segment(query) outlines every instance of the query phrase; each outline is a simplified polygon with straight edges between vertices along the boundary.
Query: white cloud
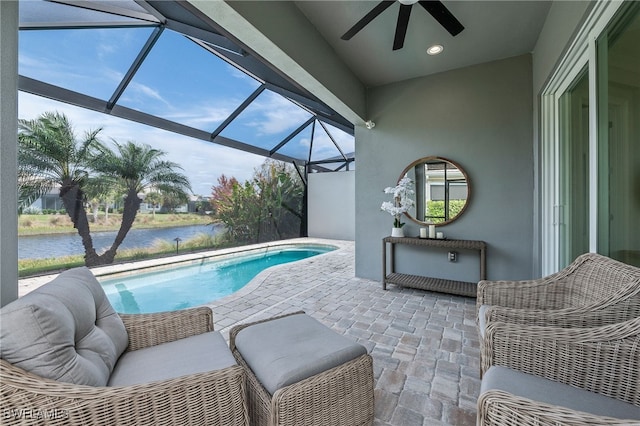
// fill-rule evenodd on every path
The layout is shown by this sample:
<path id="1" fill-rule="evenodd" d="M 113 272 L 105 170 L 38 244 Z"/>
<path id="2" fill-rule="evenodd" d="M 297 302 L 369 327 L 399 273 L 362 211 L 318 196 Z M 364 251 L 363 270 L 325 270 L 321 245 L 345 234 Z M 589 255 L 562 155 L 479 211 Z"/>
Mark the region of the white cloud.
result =
<path id="1" fill-rule="evenodd" d="M 259 133 L 268 135 L 281 133 L 287 130 L 293 130 L 312 116 L 308 113 L 285 98 L 277 94 L 270 92 L 265 92 L 266 94 L 254 101 L 251 107 L 252 111 L 259 116 L 255 119 L 247 124 L 256 128 Z"/>
<path id="2" fill-rule="evenodd" d="M 189 108 L 163 115 L 163 117 L 182 124 L 199 129 L 203 129 L 212 131 L 232 113 L 236 107 L 231 104 L 228 100 L 225 105 L 194 105 Z"/>
<path id="3" fill-rule="evenodd" d="M 122 80 L 124 78 L 124 74 L 122 72 L 106 67 L 102 70 L 102 72 L 106 79 L 107 79 L 114 82 L 114 83 L 119 84 Z"/>
<path id="4" fill-rule="evenodd" d="M 81 72 L 77 65 L 73 64 L 67 64 L 62 62 L 56 58 L 37 58 L 21 52 L 19 56 L 19 69 L 21 74 L 31 78 L 41 79 L 46 82 L 59 85 L 66 88 L 72 87 L 69 82 L 90 81 L 86 74 Z"/>
<path id="5" fill-rule="evenodd" d="M 148 86 L 134 81 L 129 84 L 128 88 L 135 93 L 141 94 L 145 97 L 162 102 L 167 106 L 170 106 L 170 103 L 168 102 L 161 96 L 159 91 Z"/>
<path id="6" fill-rule="evenodd" d="M 100 59 L 103 59 L 109 55 L 117 51 L 117 47 L 115 46 L 111 43 L 105 42 L 101 42 L 96 46 L 97 54 Z"/>
<path id="7" fill-rule="evenodd" d="M 35 68 L 40 68 L 43 66 L 43 62 L 37 58 L 30 56 L 27 54 L 21 52 L 18 58 L 19 62 L 19 67 L 24 68 L 30 69 Z"/>

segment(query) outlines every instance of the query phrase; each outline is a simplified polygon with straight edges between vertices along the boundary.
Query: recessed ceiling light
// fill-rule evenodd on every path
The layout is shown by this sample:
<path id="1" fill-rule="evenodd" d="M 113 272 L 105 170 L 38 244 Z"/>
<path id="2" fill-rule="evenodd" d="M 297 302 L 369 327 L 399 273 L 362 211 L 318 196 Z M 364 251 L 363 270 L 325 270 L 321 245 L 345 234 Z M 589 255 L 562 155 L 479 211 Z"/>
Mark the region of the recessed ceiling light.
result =
<path id="1" fill-rule="evenodd" d="M 416 3 L 419 0 L 397 0 L 402 4 L 407 5 L 411 5 Z"/>
<path id="2" fill-rule="evenodd" d="M 432 45 L 434 46 L 430 46 L 427 50 L 427 53 L 430 55 L 436 55 L 441 53 L 444 49 L 442 45 Z"/>

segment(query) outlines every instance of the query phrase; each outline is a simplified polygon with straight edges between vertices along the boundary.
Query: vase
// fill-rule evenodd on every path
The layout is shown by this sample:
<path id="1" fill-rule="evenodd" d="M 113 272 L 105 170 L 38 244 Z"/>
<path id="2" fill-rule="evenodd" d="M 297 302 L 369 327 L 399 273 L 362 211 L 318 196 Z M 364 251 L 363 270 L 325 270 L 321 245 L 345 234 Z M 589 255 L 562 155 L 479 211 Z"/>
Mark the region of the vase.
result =
<path id="1" fill-rule="evenodd" d="M 394 227 L 393 226 L 391 236 L 394 237 L 404 237 L 404 233 L 402 228 Z"/>

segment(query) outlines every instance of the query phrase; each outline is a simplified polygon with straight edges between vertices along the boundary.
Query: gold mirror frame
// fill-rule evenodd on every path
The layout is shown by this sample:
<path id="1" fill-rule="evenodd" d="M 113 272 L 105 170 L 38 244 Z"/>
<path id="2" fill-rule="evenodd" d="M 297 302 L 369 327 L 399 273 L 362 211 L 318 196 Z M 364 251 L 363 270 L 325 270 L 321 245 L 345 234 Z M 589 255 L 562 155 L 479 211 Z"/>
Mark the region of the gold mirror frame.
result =
<path id="1" fill-rule="evenodd" d="M 409 212 L 404 213 L 409 219 L 418 224 L 424 226 L 432 224 L 438 226 L 443 226 L 450 223 L 459 218 L 461 214 L 465 211 L 469 203 L 471 192 L 471 188 L 468 176 L 462 167 L 453 161 L 442 157 L 432 156 L 421 158 L 413 162 L 404 169 L 400 175 L 398 181 L 406 175 L 411 178 L 415 186 L 415 193 L 414 197 L 415 205 Z M 441 169 L 442 178 L 438 180 L 438 186 L 443 186 L 443 199 L 438 201 L 443 201 L 443 207 L 449 206 L 448 211 L 444 211 L 444 216 L 431 217 L 429 221 L 427 201 L 433 201 L 424 195 L 431 192 L 431 186 L 425 177 L 429 172 L 422 167 L 430 164 L 435 166 L 433 170 Z M 465 187 L 466 189 L 465 198 L 456 198 L 456 200 L 464 199 L 464 204 L 459 207 L 453 206 L 456 210 L 455 215 L 451 216 L 451 200 L 450 195 L 452 182 L 457 189 L 456 192 L 461 193 L 460 188 Z M 426 220 L 422 221 L 416 218 L 421 211 Z M 447 176 L 451 171 L 452 177 L 450 180 Z M 419 199 L 423 199 L 425 203 L 418 203 Z M 422 173 L 420 169 L 424 170 Z"/>

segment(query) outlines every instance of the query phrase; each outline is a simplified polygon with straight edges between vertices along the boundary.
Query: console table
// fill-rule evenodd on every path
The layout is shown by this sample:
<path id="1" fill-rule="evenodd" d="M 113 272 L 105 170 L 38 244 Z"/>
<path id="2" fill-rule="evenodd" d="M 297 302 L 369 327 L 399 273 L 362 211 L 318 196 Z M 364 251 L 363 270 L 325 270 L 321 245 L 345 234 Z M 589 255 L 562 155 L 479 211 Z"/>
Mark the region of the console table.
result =
<path id="1" fill-rule="evenodd" d="M 486 243 L 482 241 L 468 240 L 436 239 L 409 237 L 384 237 L 382 246 L 383 250 L 382 260 L 383 268 L 383 273 L 382 286 L 385 291 L 388 282 L 400 286 L 467 296 L 476 297 L 477 293 L 477 283 L 451 280 L 430 277 L 405 274 L 395 272 L 395 256 L 394 249 L 396 244 L 410 245 L 424 247 L 432 247 L 450 249 L 459 249 L 478 250 L 480 254 L 480 280 L 486 279 Z M 390 272 L 387 275 L 387 244 L 390 244 L 389 257 Z"/>

